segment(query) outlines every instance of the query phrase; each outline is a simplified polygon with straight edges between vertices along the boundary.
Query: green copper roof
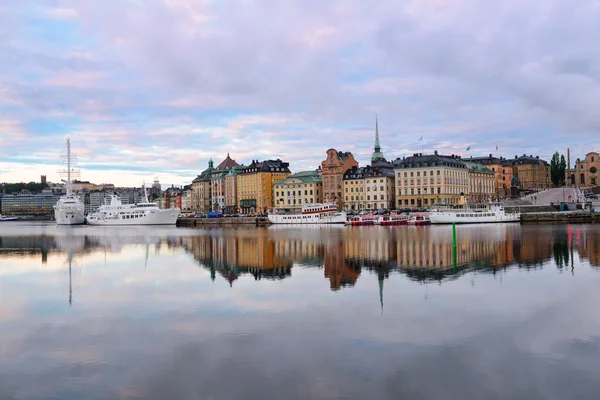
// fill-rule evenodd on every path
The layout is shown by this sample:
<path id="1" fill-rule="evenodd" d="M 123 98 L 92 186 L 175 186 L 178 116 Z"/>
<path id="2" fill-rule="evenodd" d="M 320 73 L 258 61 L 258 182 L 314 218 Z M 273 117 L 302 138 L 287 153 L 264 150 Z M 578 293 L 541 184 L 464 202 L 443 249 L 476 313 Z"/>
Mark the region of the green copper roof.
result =
<path id="1" fill-rule="evenodd" d="M 312 170 L 308 171 L 300 171 L 275 184 L 280 185 L 287 183 L 293 179 L 297 179 L 304 183 L 318 183 L 322 182 L 322 178 L 316 170 Z"/>
<path id="2" fill-rule="evenodd" d="M 470 170 L 485 172 L 493 172 L 485 166 L 479 163 L 470 161 L 462 160 L 461 160 L 464 165 Z"/>
<path id="3" fill-rule="evenodd" d="M 377 115 L 376 117 L 376 132 L 374 150 L 372 154 L 372 156 L 371 161 L 384 160 L 384 156 L 381 150 L 379 138 L 378 123 Z"/>

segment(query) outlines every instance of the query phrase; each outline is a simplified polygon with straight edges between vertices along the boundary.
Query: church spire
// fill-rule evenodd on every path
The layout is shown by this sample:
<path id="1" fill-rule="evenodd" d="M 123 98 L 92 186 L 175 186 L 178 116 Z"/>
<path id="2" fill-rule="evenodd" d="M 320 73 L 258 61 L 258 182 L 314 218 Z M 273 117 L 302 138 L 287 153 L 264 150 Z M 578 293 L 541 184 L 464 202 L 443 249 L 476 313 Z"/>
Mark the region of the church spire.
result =
<path id="1" fill-rule="evenodd" d="M 378 123 L 378 119 L 376 114 L 376 124 L 375 139 L 374 152 L 373 150 L 371 161 L 378 161 L 385 160 L 385 159 L 381 150 L 379 138 Z"/>

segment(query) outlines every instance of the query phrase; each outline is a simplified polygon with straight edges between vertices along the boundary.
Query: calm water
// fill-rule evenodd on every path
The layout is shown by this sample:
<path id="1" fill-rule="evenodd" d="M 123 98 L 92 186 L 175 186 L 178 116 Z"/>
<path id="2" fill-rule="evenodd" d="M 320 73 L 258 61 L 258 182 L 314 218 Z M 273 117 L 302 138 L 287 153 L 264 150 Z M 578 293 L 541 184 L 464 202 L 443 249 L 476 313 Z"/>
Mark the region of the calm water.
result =
<path id="1" fill-rule="evenodd" d="M 458 227 L 459 247 L 453 257 L 450 227 L 343 228 L 254 228 L 224 229 L 57 227 L 46 224 L 0 223 L 0 399 L 509 399 L 597 399 L 600 392 L 600 225 L 528 226 L 511 225 Z"/>

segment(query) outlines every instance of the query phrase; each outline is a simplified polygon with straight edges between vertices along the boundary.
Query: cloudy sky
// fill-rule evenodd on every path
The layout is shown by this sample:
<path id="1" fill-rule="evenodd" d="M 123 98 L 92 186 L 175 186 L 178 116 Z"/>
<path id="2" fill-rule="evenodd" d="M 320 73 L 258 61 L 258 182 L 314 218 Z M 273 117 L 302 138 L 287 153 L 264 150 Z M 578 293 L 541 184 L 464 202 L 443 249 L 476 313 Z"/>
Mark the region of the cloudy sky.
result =
<path id="1" fill-rule="evenodd" d="M 290 162 L 293 171 L 317 167 L 328 147 L 352 151 L 362 165 L 368 162 L 373 144 L 375 117 L 378 113 L 383 154 L 389 159 L 418 151 L 425 150 L 466 155 L 469 144 L 472 156 L 494 153 L 507 157 L 525 153 L 548 158 L 555 150 L 564 151 L 570 146 L 574 158 L 600 148 L 600 57 L 597 40 L 600 36 L 600 0 L 505 0 L 498 2 L 475 0 L 381 0 L 374 3 L 356 0 L 2 0 L 0 4 L 0 181 L 37 181 L 42 173 L 55 182 L 65 138 L 70 135 L 85 180 L 136 186 L 157 176 L 165 183 L 188 184 L 211 158 L 219 163 L 228 152 L 241 164 L 253 159 L 280 158 Z"/>

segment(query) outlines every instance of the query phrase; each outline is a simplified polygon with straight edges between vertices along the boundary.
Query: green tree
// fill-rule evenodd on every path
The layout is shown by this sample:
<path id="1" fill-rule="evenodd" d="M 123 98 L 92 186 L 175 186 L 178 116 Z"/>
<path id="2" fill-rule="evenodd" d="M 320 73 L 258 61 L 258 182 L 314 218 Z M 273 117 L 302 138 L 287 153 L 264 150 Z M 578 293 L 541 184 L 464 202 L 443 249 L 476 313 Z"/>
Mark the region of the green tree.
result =
<path id="1" fill-rule="evenodd" d="M 553 185 L 559 185 L 561 181 L 560 174 L 560 156 L 558 152 L 555 152 L 552 157 L 550 165 L 550 174 Z"/>
<path id="2" fill-rule="evenodd" d="M 560 160 L 559 166 L 560 178 L 560 184 L 564 186 L 565 185 L 566 173 L 566 167 L 567 169 L 566 161 L 564 155 L 561 155 Z"/>

